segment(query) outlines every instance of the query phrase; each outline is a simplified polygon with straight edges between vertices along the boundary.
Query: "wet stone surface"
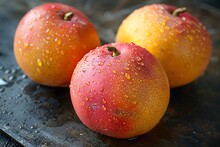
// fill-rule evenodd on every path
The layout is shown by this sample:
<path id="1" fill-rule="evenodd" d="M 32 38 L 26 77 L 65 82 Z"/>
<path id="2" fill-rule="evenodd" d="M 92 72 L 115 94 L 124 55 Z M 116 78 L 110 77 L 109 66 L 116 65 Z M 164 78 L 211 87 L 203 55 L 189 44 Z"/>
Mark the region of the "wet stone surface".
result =
<path id="1" fill-rule="evenodd" d="M 136 138 L 128 139 L 116 139 L 95 133 L 83 125 L 76 115 L 72 106 L 68 88 L 53 88 L 39 85 L 28 79 L 17 65 L 13 53 L 13 37 L 17 24 L 24 13 L 33 7 L 46 1 L 29 1 L 21 0 L 16 2 L 8 1 L 1 1 L 0 4 L 0 132 L 0 137 L 7 134 L 25 146 L 115 146 L 205 146 L 220 146 L 220 128 L 220 93 L 219 89 L 220 85 L 220 49 L 220 24 L 215 22 L 220 19 L 220 10 L 202 3 L 195 1 L 188 3 L 184 1 L 177 2 L 175 1 L 163 1 L 163 3 L 174 4 L 178 6 L 187 6 L 190 12 L 200 19 L 208 29 L 213 41 L 213 51 L 211 60 L 208 68 L 202 76 L 191 84 L 171 90 L 171 99 L 168 110 L 159 124 L 150 132 Z M 108 1 L 81 1 L 77 0 L 73 2 L 66 0 L 64 3 L 72 5 L 86 13 L 93 21 L 101 37 L 104 42 L 113 42 L 117 28 L 123 18 L 134 9 L 146 4 L 154 3 L 151 1 L 146 2 L 139 0 L 135 2 L 121 1 L 111 1 L 111 5 Z M 17 146 L 20 145 L 16 142 L 9 141 L 1 145 L 3 146 L 10 142 Z"/>

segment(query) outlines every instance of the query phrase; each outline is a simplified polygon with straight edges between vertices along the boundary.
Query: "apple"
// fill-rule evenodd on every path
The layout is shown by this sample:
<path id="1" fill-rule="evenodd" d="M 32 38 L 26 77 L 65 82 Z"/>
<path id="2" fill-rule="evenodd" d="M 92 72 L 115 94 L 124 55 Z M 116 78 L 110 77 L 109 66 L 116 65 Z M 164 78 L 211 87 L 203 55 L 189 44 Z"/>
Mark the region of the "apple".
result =
<path id="1" fill-rule="evenodd" d="M 137 9 L 125 18 L 119 27 L 116 36 L 116 42 L 132 42 L 145 48 L 157 58 L 160 62 L 164 68 L 168 76 L 169 81 L 171 87 L 177 87 L 185 85 L 193 81 L 199 77 L 207 67 L 210 59 L 212 47 L 211 46 L 211 40 L 207 30 L 203 24 L 195 17 L 188 13 L 186 8 L 178 8 L 174 6 L 163 4 L 154 4 L 150 5 L 147 5 Z"/>
<path id="2" fill-rule="evenodd" d="M 58 3 L 47 3 L 36 7 L 30 10 L 21 20 L 16 30 L 14 38 L 14 53 L 18 64 L 27 76 L 34 81 L 40 84 L 50 86 L 56 86 L 58 87 L 69 86 L 70 81 L 71 79 L 72 73 L 78 61 L 88 52 L 96 47 L 100 45 L 100 40 L 94 26 L 90 20 L 81 12 L 75 8 L 70 6 Z"/>
<path id="3" fill-rule="evenodd" d="M 168 105 L 170 92 L 168 78 L 163 68 L 157 59 L 145 49 L 132 43 L 110 43 L 92 50 L 83 57 L 78 63 L 73 73 L 70 86 L 70 91 L 72 103 L 76 113 L 82 122 L 89 128 L 99 133 L 116 138 L 131 138 L 146 133 L 159 123 L 166 110 Z"/>

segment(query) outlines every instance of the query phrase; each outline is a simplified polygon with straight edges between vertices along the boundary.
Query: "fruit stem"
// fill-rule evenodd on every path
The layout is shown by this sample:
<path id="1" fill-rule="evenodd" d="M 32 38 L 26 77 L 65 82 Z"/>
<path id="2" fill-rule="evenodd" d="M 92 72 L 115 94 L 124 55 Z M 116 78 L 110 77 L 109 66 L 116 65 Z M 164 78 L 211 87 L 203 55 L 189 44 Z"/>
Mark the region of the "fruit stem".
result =
<path id="1" fill-rule="evenodd" d="M 70 21 L 74 14 L 72 13 L 74 12 L 67 12 L 66 14 L 65 12 L 64 19 L 66 21 Z"/>
<path id="2" fill-rule="evenodd" d="M 187 10 L 187 8 L 185 7 L 182 7 L 175 9 L 172 14 L 174 16 L 178 16 L 182 13 L 186 12 Z"/>
<path id="3" fill-rule="evenodd" d="M 114 57 L 120 55 L 120 52 L 117 50 L 118 49 L 113 46 L 108 46 L 107 49 L 109 52 L 112 52 L 112 56 Z"/>

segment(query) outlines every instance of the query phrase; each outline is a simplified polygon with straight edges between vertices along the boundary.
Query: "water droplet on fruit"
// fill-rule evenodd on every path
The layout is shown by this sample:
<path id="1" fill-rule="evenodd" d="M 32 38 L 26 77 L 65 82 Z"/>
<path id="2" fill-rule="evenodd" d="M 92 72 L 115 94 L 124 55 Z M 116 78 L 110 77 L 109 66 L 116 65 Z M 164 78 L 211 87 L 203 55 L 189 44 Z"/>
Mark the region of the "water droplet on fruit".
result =
<path id="1" fill-rule="evenodd" d="M 107 66 L 111 66 L 113 64 L 109 63 L 108 62 Z"/>
<path id="2" fill-rule="evenodd" d="M 73 27 L 77 27 L 76 26 L 75 22 L 74 24 L 72 24 Z"/>
<path id="3" fill-rule="evenodd" d="M 135 88 L 133 88 L 133 91 L 135 92 L 139 91 Z"/>
<path id="4" fill-rule="evenodd" d="M 61 51 L 60 54 L 63 55 L 64 55 L 64 51 Z"/>
<path id="5" fill-rule="evenodd" d="M 144 62 L 141 62 L 140 65 L 144 66 L 145 65 Z"/>
<path id="6" fill-rule="evenodd" d="M 49 36 L 45 39 L 50 40 L 50 37 Z"/>
<path id="7" fill-rule="evenodd" d="M 137 72 L 133 73 L 137 76 L 139 75 Z"/>
<path id="8" fill-rule="evenodd" d="M 63 42 L 59 39 L 56 41 L 58 45 L 59 45 Z"/>
<path id="9" fill-rule="evenodd" d="M 39 20 L 42 16 L 41 14 L 38 14 L 37 18 L 38 17 Z"/>
<path id="10" fill-rule="evenodd" d="M 115 70 L 113 70 L 113 73 L 116 74 L 118 72 Z"/>
<path id="11" fill-rule="evenodd" d="M 93 76 L 97 73 L 95 72 L 93 72 L 92 75 Z"/>
<path id="12" fill-rule="evenodd" d="M 190 35 L 187 36 L 190 41 L 193 41 L 193 37 Z"/>
<path id="13" fill-rule="evenodd" d="M 100 90 L 100 92 L 103 92 L 104 90 L 103 86 Z"/>
<path id="14" fill-rule="evenodd" d="M 108 102 L 104 99 L 102 99 L 102 102 L 105 104 Z"/>
<path id="15" fill-rule="evenodd" d="M 40 68 L 42 65 L 42 63 L 40 59 L 37 59 L 37 63 Z"/>
<path id="16" fill-rule="evenodd" d="M 49 33 L 50 29 L 49 28 L 44 32 Z"/>
<path id="17" fill-rule="evenodd" d="M 45 50 L 46 54 L 49 54 L 49 50 L 45 49 L 47 50 Z"/>
<path id="18" fill-rule="evenodd" d="M 87 83 L 86 81 L 86 85 L 89 86 L 90 84 L 89 80 Z"/>
<path id="19" fill-rule="evenodd" d="M 126 65 L 125 70 L 129 70 L 129 66 L 128 68 Z"/>
<path id="20" fill-rule="evenodd" d="M 141 61 L 141 57 L 138 56 L 136 57 L 137 61 Z"/>
<path id="21" fill-rule="evenodd" d="M 41 70 L 38 68 L 36 69 L 38 73 L 41 73 Z"/>
<path id="22" fill-rule="evenodd" d="M 82 72 L 86 72 L 86 69 L 84 68 L 83 67 Z"/>
<path id="23" fill-rule="evenodd" d="M 24 48 L 26 48 L 30 45 L 28 43 L 24 43 Z"/>
<path id="24" fill-rule="evenodd" d="M 53 61 L 53 58 L 50 57 L 49 60 L 52 61 Z"/>
<path id="25" fill-rule="evenodd" d="M 104 62 L 100 62 L 99 60 L 98 65 L 101 66 L 105 63 Z"/>
<path id="26" fill-rule="evenodd" d="M 103 105 L 102 104 L 102 109 L 105 111 L 108 109 Z"/>
<path id="27" fill-rule="evenodd" d="M 21 55 L 22 53 L 22 49 L 20 47 L 18 50 Z"/>
<path id="28" fill-rule="evenodd" d="M 43 26 L 40 26 L 40 30 L 44 29 L 43 28 Z M 39 34 L 38 35 L 39 37 Z"/>
<path id="29" fill-rule="evenodd" d="M 130 97 L 129 96 L 125 94 L 124 97 L 126 98 Z"/>
<path id="30" fill-rule="evenodd" d="M 32 30 L 33 28 L 32 24 L 30 27 L 29 25 L 29 30 Z"/>
<path id="31" fill-rule="evenodd" d="M 131 103 L 136 104 L 137 104 L 137 101 L 134 101 Z"/>
<path id="32" fill-rule="evenodd" d="M 54 41 L 57 42 L 58 38 L 55 38 Z"/>
<path id="33" fill-rule="evenodd" d="M 129 80 L 131 79 L 130 75 L 127 73 L 125 73 L 125 77 Z"/>
<path id="34" fill-rule="evenodd" d="M 51 25 L 54 26 L 55 26 L 55 23 L 52 22 Z"/>

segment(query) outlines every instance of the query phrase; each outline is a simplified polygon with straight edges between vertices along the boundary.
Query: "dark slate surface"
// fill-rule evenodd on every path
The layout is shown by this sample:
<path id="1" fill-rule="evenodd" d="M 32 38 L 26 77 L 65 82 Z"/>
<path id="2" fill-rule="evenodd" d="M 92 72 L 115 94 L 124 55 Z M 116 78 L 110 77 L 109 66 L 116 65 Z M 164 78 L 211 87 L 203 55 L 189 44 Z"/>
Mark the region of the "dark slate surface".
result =
<path id="1" fill-rule="evenodd" d="M 213 51 L 211 61 L 205 73 L 198 79 L 189 85 L 171 90 L 171 99 L 168 110 L 162 120 L 153 130 L 146 134 L 134 139 L 115 139 L 95 133 L 84 126 L 77 117 L 72 107 L 68 88 L 54 88 L 42 86 L 34 83 L 26 77 L 17 65 L 13 53 L 13 38 L 16 27 L 22 16 L 30 9 L 46 1 L 40 0 L 20 0 L 14 1 L 0 0 L 0 146 L 78 146 L 76 147 L 85 146 L 138 146 L 142 147 L 149 146 L 220 146 L 220 71 L 220 23 L 218 23 L 220 19 L 220 10 L 211 6 L 201 3 L 196 0 L 187 2 L 170 0 L 163 1 L 158 0 L 156 1 L 150 0 L 146 2 L 144 0 L 130 1 L 123 0 L 119 1 L 113 0 L 109 1 L 95 0 L 74 0 L 76 1 L 67 0 L 61 1 L 76 7 L 88 15 L 94 23 L 101 37 L 104 42 L 113 42 L 116 30 L 124 17 L 134 9 L 146 4 L 150 4 L 156 2 L 160 2 L 182 6 L 187 6 L 190 12 L 200 19 L 208 29 L 213 41 Z"/>

